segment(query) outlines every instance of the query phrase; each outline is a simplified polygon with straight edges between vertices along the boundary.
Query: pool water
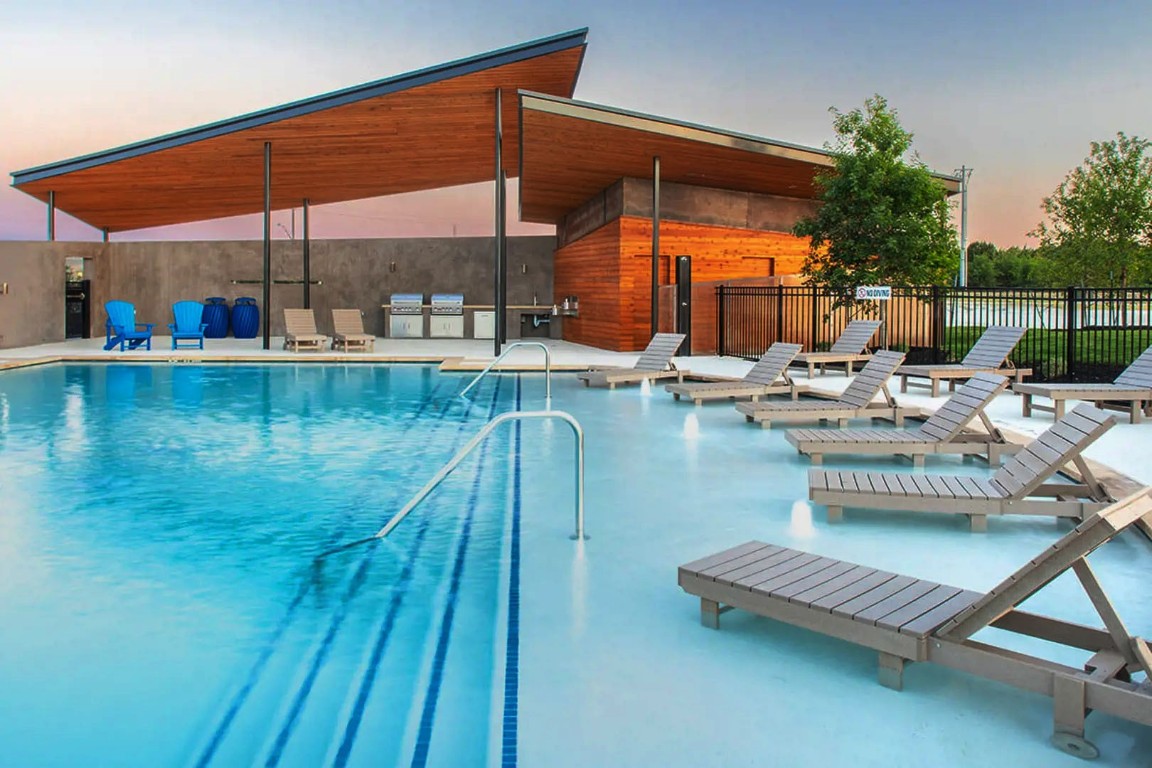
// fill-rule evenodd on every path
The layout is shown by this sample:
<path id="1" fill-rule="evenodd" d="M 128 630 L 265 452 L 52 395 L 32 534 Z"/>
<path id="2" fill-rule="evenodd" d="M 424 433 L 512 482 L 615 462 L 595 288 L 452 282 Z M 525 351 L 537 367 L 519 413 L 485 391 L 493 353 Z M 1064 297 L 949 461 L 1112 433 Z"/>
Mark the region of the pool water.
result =
<path id="1" fill-rule="evenodd" d="M 312 561 L 325 548 L 371 534 L 496 412 L 543 407 L 543 378 L 534 374 L 493 375 L 465 400 L 456 395 L 471 378 L 425 366 L 327 365 L 240 366 L 60 365 L 5 372 L 0 384 L 0 764 L 17 766 L 616 765 L 1080 765 L 1049 746 L 1051 700 L 929 665 L 911 667 L 901 694 L 876 684 L 874 652 L 738 612 L 725 614 L 720 633 L 699 626 L 697 601 L 676 587 L 677 565 L 754 538 L 972 589 L 988 589 L 1068 529 L 1049 520 L 993 519 L 988 535 L 968 534 L 965 520 L 849 510 L 844 523 L 831 527 L 803 504 L 806 465 L 777 431 L 750 426 L 726 404 L 695 408 L 646 389 L 585 390 L 570 375 L 555 378 L 553 405 L 578 417 L 587 434 L 587 542 L 573 542 L 572 437 L 562 423 L 526 422 L 499 430 L 382 544 Z M 1152 616 L 1144 591 L 1152 545 L 1127 534 L 1092 556 L 1095 569 L 1133 632 L 1148 635 Z M 1094 714 L 1087 728 L 1105 766 L 1152 766 L 1150 729 Z M 1075 579 L 1063 576 L 1030 601 L 1028 609 L 1099 625 Z M 986 474 L 982 464 L 944 456 L 926 470 Z M 914 470 L 888 461 L 848 461 L 837 466 Z"/>

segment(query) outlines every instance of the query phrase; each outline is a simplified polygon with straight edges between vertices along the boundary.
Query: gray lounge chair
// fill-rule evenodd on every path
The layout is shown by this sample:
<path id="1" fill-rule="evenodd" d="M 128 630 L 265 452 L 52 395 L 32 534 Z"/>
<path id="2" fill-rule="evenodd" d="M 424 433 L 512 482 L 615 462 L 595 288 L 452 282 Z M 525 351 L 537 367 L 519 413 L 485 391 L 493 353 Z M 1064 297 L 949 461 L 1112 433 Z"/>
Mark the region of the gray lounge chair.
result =
<path id="1" fill-rule="evenodd" d="M 332 341 L 332 349 L 343 347 L 343 351 L 348 352 L 352 348 L 367 352 L 373 351 L 375 336 L 364 332 L 362 314 L 359 309 L 332 309 L 334 334 Z"/>
<path id="2" fill-rule="evenodd" d="M 762 427 L 769 428 L 774 423 L 806 423 L 835 420 L 840 427 L 845 427 L 851 418 L 890 418 L 900 427 L 906 415 L 918 413 L 918 409 L 901 408 L 888 391 L 886 383 L 905 357 L 901 352 L 878 351 L 836 400 L 813 399 L 796 402 L 737 402 L 736 409 L 750 422 L 759 422 Z M 871 402 L 881 392 L 885 402 Z"/>
<path id="3" fill-rule="evenodd" d="M 1022 396 L 1022 414 L 1026 417 L 1031 416 L 1033 410 L 1052 412 L 1057 420 L 1064 415 L 1066 400 L 1081 400 L 1090 401 L 1100 408 L 1108 407 L 1121 408 L 1129 413 L 1130 423 L 1139 423 L 1143 415 L 1152 415 L 1147 411 L 1152 410 L 1152 347 L 1149 347 L 1111 383 L 1083 384 L 1065 383 L 1045 384 L 1026 383 L 1013 385 L 1013 390 Z M 1052 400 L 1053 406 L 1042 406 L 1034 402 L 1034 397 L 1042 397 Z"/>
<path id="4" fill-rule="evenodd" d="M 846 368 L 846 375 L 851 376 L 856 362 L 866 362 L 871 356 L 866 350 L 868 343 L 882 325 L 882 321 L 855 320 L 850 322 L 828 351 L 803 353 L 797 356 L 794 362 L 807 365 L 809 379 L 814 377 L 816 367 L 819 366 L 822 375 L 827 364 L 844 363 Z"/>
<path id="5" fill-rule="evenodd" d="M 1089 566 L 1086 556 L 1152 510 L 1149 489 L 1144 489 L 1089 518 L 985 594 L 754 541 L 681 566 L 677 574 L 681 588 L 700 599 L 701 622 L 717 630 L 721 613 L 737 608 L 879 651 L 879 682 L 897 691 L 903 688 L 903 669 L 908 662 L 933 662 L 1054 698 L 1053 745 L 1070 754 L 1091 759 L 1099 750 L 1084 737 L 1087 713 L 1098 711 L 1152 727 L 1152 652 L 1147 641 L 1129 632 Z M 1104 629 L 1021 611 L 1019 605 L 1071 568 L 1101 618 Z M 995 633 L 974 641 L 973 635 L 988 627 L 1049 641 L 1070 652 L 1084 652 L 1084 666 L 1072 666 L 997 646 Z M 1131 674 L 1143 672 L 1144 682 L 1133 681 Z"/>
<path id="6" fill-rule="evenodd" d="M 692 381 L 666 385 L 665 390 L 673 394 L 675 401 L 683 397 L 692 399 L 698 407 L 704 400 L 748 398 L 755 403 L 762 396 L 788 393 L 795 400 L 799 390 L 787 374 L 787 366 L 801 349 L 801 345 L 775 342 L 743 378 L 702 381 Z"/>
<path id="7" fill-rule="evenodd" d="M 633 368 L 614 367 L 590 370 L 576 375 L 587 386 L 607 387 L 613 390 L 617 384 L 631 384 L 668 378 L 675 378 L 679 381 L 683 381 L 683 372 L 676 369 L 672 362 L 673 357 L 685 338 L 685 334 L 657 333 L 652 339 L 637 361 Z"/>
<path id="8" fill-rule="evenodd" d="M 1017 384 L 1021 382 L 1024 376 L 1031 375 L 1032 369 L 1016 368 L 1007 360 L 1027 329 L 1023 327 L 1007 326 L 989 326 L 959 364 L 923 365 L 913 365 L 901 366 L 896 372 L 901 378 L 900 392 L 905 393 L 910 385 L 930 388 L 932 397 L 939 397 L 940 383 L 944 380 L 948 381 L 950 391 L 954 391 L 957 380 L 966 379 L 979 372 L 997 373 L 1012 377 Z M 915 382 L 909 382 L 909 378 L 928 378 L 930 383 L 926 385 Z"/>
<path id="9" fill-rule="evenodd" d="M 321 352 L 327 341 L 327 336 L 317 333 L 314 315 L 312 309 L 284 309 L 286 330 L 284 348 L 299 352 L 302 349 L 309 349 Z"/>
<path id="10" fill-rule="evenodd" d="M 1014 452 L 1023 447 L 1007 442 L 1000 430 L 993 425 L 985 412 L 987 405 L 1007 386 L 1008 380 L 1001 376 L 981 373 L 975 375 L 963 386 L 920 427 L 913 429 L 858 429 L 840 430 L 818 429 L 790 429 L 785 434 L 786 439 L 802 454 L 810 456 L 814 465 L 820 465 L 827 454 L 910 456 L 916 466 L 923 466 L 926 454 L 944 454 L 985 455 L 991 465 L 999 465 L 1001 454 Z M 976 418 L 983 424 L 984 431 L 967 429 Z"/>
<path id="11" fill-rule="evenodd" d="M 1112 417 L 1091 406 L 1081 405 L 1012 457 L 989 479 L 961 476 L 820 470 L 809 470 L 809 496 L 813 502 L 826 505 L 829 522 L 841 520 L 843 507 L 930 512 L 968 515 L 972 531 L 987 530 L 987 516 L 1011 514 L 1046 515 L 1083 519 L 1111 501 L 1081 456 L 1083 450 L 1116 423 Z M 1082 480 L 1075 483 L 1048 483 L 1069 462 L 1073 462 Z"/>

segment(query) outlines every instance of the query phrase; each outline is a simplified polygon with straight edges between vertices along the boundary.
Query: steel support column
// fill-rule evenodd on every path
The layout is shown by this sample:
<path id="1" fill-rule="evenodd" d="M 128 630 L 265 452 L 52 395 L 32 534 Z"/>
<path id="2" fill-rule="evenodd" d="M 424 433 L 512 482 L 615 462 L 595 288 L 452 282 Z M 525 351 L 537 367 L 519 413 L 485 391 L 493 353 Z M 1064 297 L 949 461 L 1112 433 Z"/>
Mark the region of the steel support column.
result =
<path id="1" fill-rule="evenodd" d="M 264 176 L 263 265 L 262 302 L 263 318 L 263 349 L 270 350 L 271 276 L 271 171 L 272 147 L 271 142 L 264 142 Z"/>
<path id="2" fill-rule="evenodd" d="M 102 242 L 107 243 L 109 242 L 109 229 L 106 227 L 102 229 Z"/>
<path id="3" fill-rule="evenodd" d="M 307 309 L 311 308 L 310 301 L 310 241 L 309 218 L 309 199 L 303 199 L 302 218 L 303 237 L 302 248 L 303 297 L 303 307 Z"/>
<path id="4" fill-rule="evenodd" d="M 506 337 L 505 325 L 506 321 L 505 312 L 502 302 L 504 294 L 505 271 L 503 242 L 506 217 L 502 149 L 502 89 L 496 88 L 495 93 L 494 134 L 495 144 L 494 202 L 495 212 L 494 239 L 494 302 L 495 316 L 494 339 L 494 354 L 499 356 L 503 341 Z"/>
<path id="5" fill-rule="evenodd" d="M 655 335 L 658 331 L 659 317 L 659 239 L 660 217 L 660 158 L 656 155 L 653 159 L 652 206 L 652 251 L 651 274 L 651 335 Z"/>
<path id="6" fill-rule="evenodd" d="M 500 339 L 501 344 L 507 343 L 508 337 L 508 264 L 507 241 L 507 227 L 506 223 L 507 215 L 507 176 L 505 171 L 500 170 L 500 207 L 502 212 L 500 229 L 498 236 L 500 256 L 500 279 L 501 283 L 500 292 L 500 307 L 501 315 L 504 319 L 500 326 Z"/>
<path id="7" fill-rule="evenodd" d="M 47 241 L 55 241 L 55 192 L 50 190 L 48 194 L 47 211 Z"/>

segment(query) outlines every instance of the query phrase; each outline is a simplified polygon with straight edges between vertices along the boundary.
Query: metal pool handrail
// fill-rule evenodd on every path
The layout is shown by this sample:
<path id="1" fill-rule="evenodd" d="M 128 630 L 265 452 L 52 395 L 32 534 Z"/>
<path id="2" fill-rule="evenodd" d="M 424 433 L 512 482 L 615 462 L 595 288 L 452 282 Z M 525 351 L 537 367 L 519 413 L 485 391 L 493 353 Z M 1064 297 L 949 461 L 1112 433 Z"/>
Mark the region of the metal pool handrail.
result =
<path id="1" fill-rule="evenodd" d="M 372 536 L 345 544 L 326 551 L 317 556 L 316 561 L 332 554 L 383 539 L 401 523 L 409 513 L 415 509 L 496 427 L 508 421 L 527 419 L 560 419 L 568 424 L 576 439 L 574 455 L 575 463 L 575 532 L 570 538 L 577 540 L 585 540 L 584 527 L 584 435 L 581 425 L 574 417 L 564 411 L 547 410 L 543 411 L 523 411 L 502 413 L 491 420 L 450 460 L 405 504 L 403 508 Z"/>
<path id="2" fill-rule="evenodd" d="M 515 348 L 525 346 L 535 346 L 544 350 L 545 356 L 546 390 L 546 397 L 545 408 L 551 408 L 551 363 L 550 348 L 541 342 L 520 342 L 512 343 L 471 381 L 460 394 L 462 398 L 501 361 Z"/>

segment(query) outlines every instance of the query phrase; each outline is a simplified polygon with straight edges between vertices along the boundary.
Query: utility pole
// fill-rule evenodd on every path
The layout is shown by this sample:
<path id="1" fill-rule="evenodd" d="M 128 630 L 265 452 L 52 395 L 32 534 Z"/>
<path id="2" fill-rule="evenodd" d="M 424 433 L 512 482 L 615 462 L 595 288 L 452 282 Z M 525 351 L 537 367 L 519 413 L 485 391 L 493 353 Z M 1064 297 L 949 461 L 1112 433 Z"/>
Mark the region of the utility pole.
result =
<path id="1" fill-rule="evenodd" d="M 966 287 L 968 282 L 967 245 L 967 218 L 968 196 L 968 183 L 973 169 L 963 166 L 956 171 L 960 179 L 961 185 L 961 214 L 960 237 L 960 268 L 958 278 L 958 287 Z"/>

